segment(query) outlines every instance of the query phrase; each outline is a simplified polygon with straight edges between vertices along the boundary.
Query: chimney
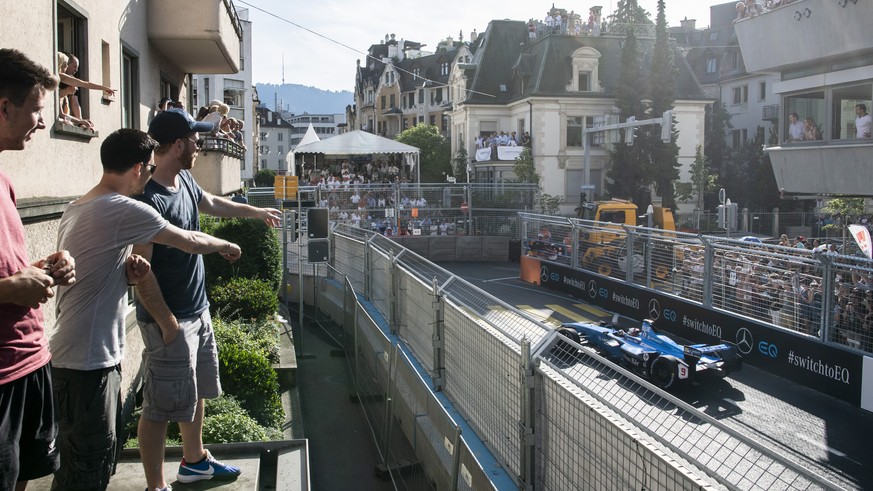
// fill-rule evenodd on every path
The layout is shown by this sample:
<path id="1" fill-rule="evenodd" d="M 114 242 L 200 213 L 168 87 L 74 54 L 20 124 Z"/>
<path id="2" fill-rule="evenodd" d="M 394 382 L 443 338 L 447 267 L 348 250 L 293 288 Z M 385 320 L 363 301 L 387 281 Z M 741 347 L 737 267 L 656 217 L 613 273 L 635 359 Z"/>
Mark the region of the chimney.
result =
<path id="1" fill-rule="evenodd" d="M 470 42 L 471 44 L 476 42 L 478 35 L 476 31 L 476 29 L 474 29 L 472 33 L 470 35 Z"/>
<path id="2" fill-rule="evenodd" d="M 685 17 L 680 23 L 681 27 L 684 32 L 691 32 L 695 31 L 696 25 L 696 19 L 690 19 L 690 20 Z"/>

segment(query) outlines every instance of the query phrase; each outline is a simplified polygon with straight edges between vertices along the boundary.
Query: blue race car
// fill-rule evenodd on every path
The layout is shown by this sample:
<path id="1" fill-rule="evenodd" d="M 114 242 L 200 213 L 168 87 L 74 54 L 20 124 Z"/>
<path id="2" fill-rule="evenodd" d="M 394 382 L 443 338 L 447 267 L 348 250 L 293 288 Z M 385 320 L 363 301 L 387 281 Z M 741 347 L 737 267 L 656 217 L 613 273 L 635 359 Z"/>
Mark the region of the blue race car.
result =
<path id="1" fill-rule="evenodd" d="M 601 354 L 619 363 L 627 369 L 647 379 L 660 388 L 667 389 L 680 382 L 697 379 L 705 376 L 724 377 L 730 372 L 741 370 L 742 360 L 735 344 L 724 342 L 717 345 L 691 344 L 680 344 L 675 338 L 660 332 L 652 325 L 653 321 L 643 320 L 641 329 L 631 328 L 626 331 L 611 324 L 596 324 L 583 322 L 563 324 L 559 331 L 580 344 L 584 342 L 593 347 Z"/>

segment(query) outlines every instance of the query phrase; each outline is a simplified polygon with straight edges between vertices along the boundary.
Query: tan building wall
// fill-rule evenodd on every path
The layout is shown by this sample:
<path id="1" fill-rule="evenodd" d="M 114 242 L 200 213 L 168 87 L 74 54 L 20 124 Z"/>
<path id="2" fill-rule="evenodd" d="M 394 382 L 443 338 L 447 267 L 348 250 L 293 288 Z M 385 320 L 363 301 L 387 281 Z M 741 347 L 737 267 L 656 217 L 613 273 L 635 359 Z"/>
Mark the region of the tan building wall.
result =
<path id="1" fill-rule="evenodd" d="M 47 95 L 43 117 L 48 128 L 36 133 L 23 151 L 0 152 L 0 170 L 12 178 L 20 213 L 24 219 L 29 257 L 33 262 L 56 250 L 58 220 L 68 202 L 83 194 L 97 182 L 102 174 L 99 152 L 103 138 L 123 125 L 122 101 L 127 94 L 122 89 L 122 50 L 137 59 L 136 91 L 133 95 L 133 126 L 146 130 L 161 94 L 162 82 L 177 86 L 183 102 L 187 100 L 187 67 L 175 64 L 150 41 L 148 27 L 148 6 L 150 2 L 166 2 L 170 0 L 129 1 L 111 0 L 76 0 L 70 3 L 52 0 L 34 0 L 30 2 L 8 2 L 3 8 L 4 26 L 0 33 L 0 46 L 22 50 L 32 59 L 57 73 L 56 51 L 65 41 L 57 39 L 59 30 L 55 17 L 56 5 L 85 20 L 86 31 L 81 48 L 76 50 L 84 72 L 80 71 L 80 78 L 107 85 L 117 90 L 114 101 L 102 101 L 100 91 L 88 91 L 87 117 L 96 125 L 97 133 L 88 139 L 61 133 L 53 127 L 58 118 L 58 99 L 55 93 Z M 131 315 L 124 368 L 125 392 L 130 392 L 137 377 L 142 344 Z M 222 0 L 197 0 L 197 8 L 175 9 L 186 26 L 194 26 L 205 10 L 216 9 L 212 14 L 227 16 Z M 54 301 L 50 300 L 43 308 L 47 329 L 52 330 L 55 320 Z M 239 39 L 233 35 L 222 41 L 238 51 Z M 236 170 L 235 189 L 239 188 L 239 159 L 229 166 Z M 211 51 L 217 49 L 214 42 Z"/>

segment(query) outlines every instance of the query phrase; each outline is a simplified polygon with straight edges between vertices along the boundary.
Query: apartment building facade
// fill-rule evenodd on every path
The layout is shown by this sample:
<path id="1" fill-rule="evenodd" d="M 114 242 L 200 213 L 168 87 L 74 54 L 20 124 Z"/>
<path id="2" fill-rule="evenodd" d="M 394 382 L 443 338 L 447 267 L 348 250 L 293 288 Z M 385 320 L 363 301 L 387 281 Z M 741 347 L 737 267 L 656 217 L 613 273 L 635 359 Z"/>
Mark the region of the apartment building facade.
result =
<path id="1" fill-rule="evenodd" d="M 101 83 L 116 90 L 114 97 L 107 97 L 97 91 L 80 91 L 82 115 L 94 123 L 95 131 L 80 129 L 63 121 L 57 93 L 47 94 L 43 116 L 48 129 L 36 133 L 23 151 L 7 151 L 0 154 L 0 169 L 10 177 L 14 185 L 19 213 L 25 226 L 29 258 L 43 257 L 56 249 L 58 221 L 68 203 L 88 191 L 101 178 L 100 146 L 105 136 L 122 127 L 146 129 L 159 99 L 166 96 L 190 106 L 191 73 L 232 73 L 238 71 L 241 29 L 231 0 L 190 0 L 183 9 L 175 0 L 149 0 L 141 3 L 103 0 L 35 0 L 31 2 L 10 3 L 4 7 L 4 28 L 0 33 L 0 46 L 17 49 L 57 74 L 57 51 L 73 53 L 80 61 L 79 78 Z M 126 343 L 128 355 L 124 362 L 125 396 L 132 396 L 131 387 L 137 378 L 142 341 L 130 315 Z M 239 172 L 239 160 L 216 151 L 198 158 L 198 168 L 211 173 Z M 43 308 L 49 331 L 54 327 L 54 303 L 50 300 Z"/>
<path id="2" fill-rule="evenodd" d="M 798 0 L 755 16 L 739 20 L 734 23 L 746 70 L 751 73 L 777 73 L 779 78 L 773 85 L 773 91 L 779 99 L 780 145 L 767 148 L 780 191 L 787 195 L 806 195 L 819 196 L 836 195 L 873 196 L 869 184 L 873 178 L 873 139 L 856 134 L 856 106 L 863 103 L 870 112 L 873 102 L 873 38 L 869 34 L 873 11 L 868 2 L 813 0 Z M 787 137 L 788 115 L 795 111 L 801 119 L 811 118 L 821 134 L 821 140 L 791 142 Z M 772 33 L 784 33 L 796 42 L 780 43 L 770 42 Z"/>

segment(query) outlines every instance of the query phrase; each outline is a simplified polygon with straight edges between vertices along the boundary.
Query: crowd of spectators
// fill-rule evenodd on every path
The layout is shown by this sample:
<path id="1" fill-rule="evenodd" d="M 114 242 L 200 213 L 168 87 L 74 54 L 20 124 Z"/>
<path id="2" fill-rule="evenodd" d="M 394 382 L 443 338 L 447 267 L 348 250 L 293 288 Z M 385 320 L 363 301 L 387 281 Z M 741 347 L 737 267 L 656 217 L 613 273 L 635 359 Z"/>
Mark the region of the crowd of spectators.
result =
<path id="1" fill-rule="evenodd" d="M 322 189 L 350 191 L 355 186 L 370 184 L 390 184 L 411 182 L 411 177 L 408 169 L 396 163 L 377 158 L 372 160 L 355 162 L 347 161 L 324 166 L 320 169 L 312 169 L 304 170 L 302 179 L 312 186 L 317 186 Z"/>
<path id="2" fill-rule="evenodd" d="M 243 130 L 244 128 L 244 121 L 228 116 L 230 108 L 227 104 L 217 100 L 213 100 L 208 107 L 204 106 L 199 108 L 196 118 L 197 121 L 201 121 L 213 123 L 215 128 L 211 134 L 205 136 L 230 140 L 241 146 L 245 149 L 246 148 Z"/>
<path id="3" fill-rule="evenodd" d="M 842 250 L 835 244 L 799 236 L 792 239 L 783 234 L 776 246 L 750 242 L 740 247 L 715 247 L 710 278 L 706 276 L 704 246 L 673 246 L 673 254 L 652 253 L 652 268 L 656 271 L 663 269 L 665 273 L 654 273 L 671 293 L 696 302 L 702 301 L 705 281 L 711 281 L 712 306 L 810 336 L 820 337 L 823 318 L 828 322 L 829 341 L 873 353 L 873 276 L 869 269 L 848 264 Z M 525 241 L 528 255 L 568 264 L 572 261 L 571 234 L 555 236 L 547 227 L 540 227 L 536 237 Z M 826 300 L 824 268 L 818 254 L 831 257 L 831 297 Z M 626 272 L 616 270 L 606 273 L 596 268 L 603 262 L 593 261 L 586 268 L 595 268 L 600 273 L 623 278 Z M 616 249 L 616 254 L 624 254 L 624 250 Z"/>
<path id="4" fill-rule="evenodd" d="M 501 146 L 520 146 L 531 147 L 531 138 L 529 132 L 527 131 L 520 135 L 513 131 L 507 133 L 503 131 L 498 132 L 492 132 L 491 136 L 481 135 L 476 139 L 476 149 Z"/>
<path id="5" fill-rule="evenodd" d="M 568 12 L 564 9 L 552 8 L 547 11 L 546 15 L 542 21 L 531 18 L 528 23 L 529 36 L 531 40 L 554 34 L 582 36 L 582 35 L 599 36 L 602 30 L 601 19 L 601 7 L 591 7 L 587 19 L 583 20 L 582 16 L 572 11 Z"/>
<path id="6" fill-rule="evenodd" d="M 749 17 L 754 17 L 768 11 L 794 2 L 796 0 L 743 0 L 736 3 L 737 16 L 737 20 Z"/>

